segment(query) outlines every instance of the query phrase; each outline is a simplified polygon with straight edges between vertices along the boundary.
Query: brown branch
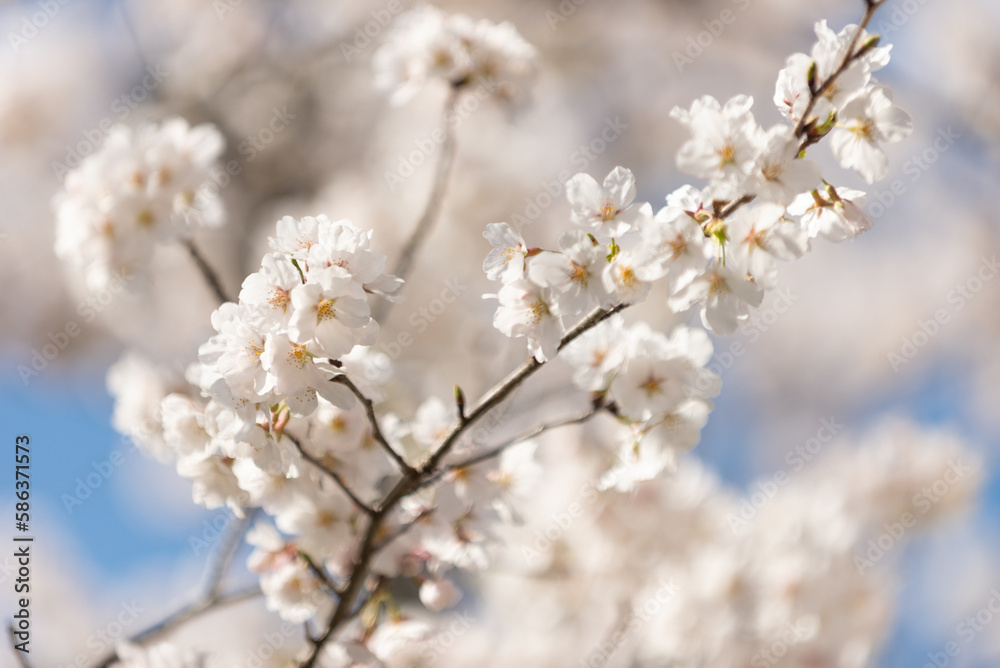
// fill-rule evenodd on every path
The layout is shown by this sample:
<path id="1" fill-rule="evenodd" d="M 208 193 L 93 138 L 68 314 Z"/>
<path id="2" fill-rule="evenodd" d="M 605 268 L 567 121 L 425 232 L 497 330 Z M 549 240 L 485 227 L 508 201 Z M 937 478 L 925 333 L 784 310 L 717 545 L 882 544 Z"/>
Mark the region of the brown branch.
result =
<path id="1" fill-rule="evenodd" d="M 230 301 L 236 301 L 229 298 L 223 288 L 218 275 L 207 262 L 195 245 L 192 239 L 182 239 L 182 243 L 186 248 L 214 294 L 220 303 L 224 303 Z"/>
<path id="2" fill-rule="evenodd" d="M 157 624 L 128 639 L 133 643 L 138 643 L 158 637 L 186 623 L 212 611 L 253 598 L 262 593 L 258 585 L 250 588 L 199 600 L 182 608 Z M 119 660 L 116 652 L 112 652 L 97 664 L 93 668 L 107 668 Z"/>
<path id="3" fill-rule="evenodd" d="M 810 84 L 810 98 L 805 109 L 794 130 L 794 134 L 800 138 L 805 132 L 809 121 L 809 116 L 819 98 L 823 96 L 838 79 L 863 52 L 855 50 L 862 34 L 878 9 L 886 0 L 865 0 L 866 7 L 865 13 L 845 51 L 845 55 L 837 69 L 832 73 L 815 89 Z"/>
<path id="4" fill-rule="evenodd" d="M 289 438 L 303 457 L 307 461 L 333 480 L 336 485 L 345 493 L 358 509 L 367 515 L 371 516 L 376 512 L 373 508 L 358 497 L 350 488 L 340 474 L 328 467 L 319 459 L 308 452 L 297 437 L 288 432 L 283 432 L 283 435 Z"/>
<path id="5" fill-rule="evenodd" d="M 375 440 L 395 462 L 405 475 L 411 475 L 415 471 L 390 444 L 381 430 L 375 410 L 373 402 L 365 396 L 345 373 L 331 378 L 331 382 L 342 384 L 350 390 L 361 403 L 365 409 L 372 431 L 372 435 Z"/>
<path id="6" fill-rule="evenodd" d="M 13 623 L 14 622 L 8 622 L 8 634 L 11 648 L 14 653 L 18 663 L 21 668 L 30 668 L 30 665 L 27 659 L 26 653 L 15 648 L 17 644 L 15 634 L 17 632 Z"/>
<path id="7" fill-rule="evenodd" d="M 463 460 L 441 468 L 423 481 L 420 486 L 425 486 L 433 483 L 449 472 L 470 467 L 497 457 L 510 447 L 524 442 L 536 437 L 545 432 L 562 427 L 585 422 L 601 411 L 602 406 L 595 406 L 585 413 L 572 418 L 540 426 L 528 433 L 520 436 Z"/>
<path id="8" fill-rule="evenodd" d="M 349 579 L 322 635 L 315 639 L 312 650 L 307 658 L 300 664 L 302 668 L 313 668 L 324 646 L 350 617 L 369 570 L 371 561 L 376 551 L 386 545 L 385 540 L 376 544 L 376 538 L 386 518 L 401 500 L 416 490 L 429 477 L 436 473 L 436 467 L 451 450 L 468 428 L 502 402 L 518 387 L 546 363 L 530 358 L 485 394 L 467 415 L 465 421 L 459 421 L 452 429 L 432 455 L 428 457 L 420 467 L 405 474 L 388 493 L 369 520 Z M 630 305 L 620 304 L 606 310 L 597 308 L 561 338 L 558 350 L 560 350 L 584 333 Z"/>

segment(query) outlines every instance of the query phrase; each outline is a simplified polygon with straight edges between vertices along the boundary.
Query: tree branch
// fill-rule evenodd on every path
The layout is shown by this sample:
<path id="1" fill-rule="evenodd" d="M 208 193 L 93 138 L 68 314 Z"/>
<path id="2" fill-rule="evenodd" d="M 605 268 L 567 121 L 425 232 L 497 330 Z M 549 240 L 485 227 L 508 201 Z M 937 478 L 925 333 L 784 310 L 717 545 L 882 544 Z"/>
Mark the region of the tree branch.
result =
<path id="1" fill-rule="evenodd" d="M 261 594 L 259 586 L 254 587 L 225 594 L 217 595 L 213 598 L 203 598 L 182 608 L 157 624 L 130 638 L 130 642 L 139 643 L 150 640 L 163 635 L 172 630 L 209 612 L 253 598 Z M 93 668 L 107 668 L 119 660 L 116 652 L 112 652 L 97 664 Z"/>
<path id="2" fill-rule="evenodd" d="M 259 509 L 255 507 L 248 512 L 244 518 L 237 518 L 236 522 L 229 527 L 221 545 L 214 558 L 210 563 L 206 574 L 205 597 L 209 599 L 218 597 L 222 582 L 231 564 L 237 550 Z"/>
<path id="3" fill-rule="evenodd" d="M 878 9 L 886 0 L 865 0 L 866 10 L 845 51 L 844 57 L 837 69 L 832 73 L 813 91 L 810 85 L 810 98 L 804 111 L 794 129 L 794 134 L 799 137 L 804 134 L 809 123 L 809 116 L 819 98 L 823 96 L 861 53 L 855 50 L 862 34 Z"/>
<path id="4" fill-rule="evenodd" d="M 18 665 L 22 668 L 30 668 L 27 658 L 26 653 L 20 651 L 15 648 L 17 644 L 15 635 L 16 631 L 13 622 L 8 622 L 8 634 L 11 648 L 15 655 Z"/>
<path id="5" fill-rule="evenodd" d="M 182 239 L 182 243 L 186 248 L 214 294 L 220 303 L 224 303 L 230 301 L 234 301 L 227 296 L 219 278 L 217 274 L 210 266 L 201 254 L 191 239 Z"/>
<path id="6" fill-rule="evenodd" d="M 585 422 L 598 413 L 603 407 L 598 405 L 592 408 L 588 412 L 572 418 L 540 426 L 528 433 L 520 436 L 463 460 L 443 467 L 422 482 L 420 486 L 425 486 L 433 483 L 449 472 L 470 467 L 496 457 L 512 446 L 522 443 L 536 437 L 545 432 L 562 427 Z"/>
<path id="7" fill-rule="evenodd" d="M 405 475 L 411 475 L 415 471 L 390 444 L 381 430 L 375 410 L 373 402 L 367 398 L 345 373 L 331 378 L 331 382 L 335 382 L 343 385 L 349 389 L 361 403 L 365 409 L 371 427 L 373 439 L 380 445 L 399 467 Z"/>
<path id="8" fill-rule="evenodd" d="M 458 441 L 468 428 L 498 405 L 528 378 L 547 363 L 531 358 L 485 394 L 467 415 L 465 420 L 458 422 L 444 439 L 436 451 L 417 469 L 410 469 L 396 484 L 377 507 L 366 528 L 350 577 L 322 635 L 315 639 L 312 650 L 307 658 L 300 664 L 302 668 L 313 668 L 325 644 L 350 617 L 369 570 L 371 561 L 376 552 L 385 545 L 385 540 L 376 545 L 376 538 L 385 520 L 400 501 L 418 488 L 426 478 L 436 473 L 436 467 Z M 609 309 L 597 308 L 561 338 L 558 350 L 562 349 L 585 332 L 629 306 L 628 304 L 619 304 Z"/>
<path id="9" fill-rule="evenodd" d="M 320 460 L 305 450 L 298 438 L 287 432 L 283 432 L 283 435 L 289 438 L 296 447 L 299 452 L 307 461 L 333 480 L 336 485 L 344 492 L 359 510 L 370 516 L 374 514 L 374 509 L 362 500 L 351 490 L 342 477 L 335 471 L 327 466 Z"/>

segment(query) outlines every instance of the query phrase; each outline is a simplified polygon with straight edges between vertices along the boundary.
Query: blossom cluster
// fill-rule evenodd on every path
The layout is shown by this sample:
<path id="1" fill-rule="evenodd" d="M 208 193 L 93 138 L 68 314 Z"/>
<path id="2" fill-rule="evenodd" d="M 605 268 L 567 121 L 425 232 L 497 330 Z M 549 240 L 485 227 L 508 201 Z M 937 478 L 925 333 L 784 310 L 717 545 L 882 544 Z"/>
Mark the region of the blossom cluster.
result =
<path id="1" fill-rule="evenodd" d="M 508 533 L 502 553 L 511 570 L 484 576 L 484 621 L 494 632 L 462 636 L 443 666 L 464 666 L 472 655 L 484 666 L 531 665 L 604 665 L 611 654 L 628 656 L 634 666 L 838 666 L 862 668 L 872 665 L 889 632 L 895 584 L 887 574 L 905 551 L 904 544 L 940 517 L 965 508 L 982 484 L 982 462 L 954 435 L 891 418 L 851 443 L 841 443 L 775 481 L 773 475 L 751 483 L 745 490 L 731 488 L 691 457 L 682 461 L 674 475 L 648 482 L 634 495 L 606 494 L 589 502 L 585 496 L 573 523 L 555 532 L 553 518 L 566 508 L 565 498 L 588 488 L 598 465 L 584 445 L 571 439 L 547 440 L 561 475 L 538 494 L 524 525 Z M 518 636 L 518 644 L 496 640 Z M 588 605 L 579 605 L 584 591 Z"/>
<path id="2" fill-rule="evenodd" d="M 96 291 L 105 289 L 116 273 L 127 275 L 141 274 L 151 257 L 156 244 L 187 237 L 197 228 L 220 226 L 224 218 L 222 205 L 213 186 L 210 170 L 222 152 L 225 140 L 216 128 L 208 123 L 191 128 L 185 119 L 171 118 L 159 124 L 147 124 L 134 131 L 123 125 L 113 126 L 99 150 L 83 159 L 79 166 L 66 174 L 64 191 L 55 198 L 57 216 L 55 253 L 84 276 L 89 290 Z"/>
<path id="3" fill-rule="evenodd" d="M 377 88 L 390 92 L 393 103 L 402 104 L 409 100 L 431 79 L 441 79 L 456 87 L 482 82 L 502 100 L 516 101 L 523 97 L 535 76 L 537 52 L 533 46 L 524 40 L 513 25 L 506 22 L 497 24 L 485 19 L 477 21 L 461 13 L 444 13 L 428 4 L 401 15 L 395 22 L 391 34 L 374 56 L 375 82 Z"/>
<path id="4" fill-rule="evenodd" d="M 844 479 L 809 478 L 761 513 L 769 519 L 742 534 L 726 524 L 739 505 L 695 464 L 678 460 L 699 441 L 722 381 L 707 366 L 714 352 L 709 333 L 730 335 L 777 283 L 778 262 L 802 258 L 816 238 L 842 242 L 869 228 L 862 192 L 828 183 L 806 152 L 828 134 L 837 161 L 871 183 L 887 171 L 881 144 L 900 140 L 910 132 L 910 120 L 871 74 L 887 63 L 890 49 L 854 25 L 836 34 L 821 21 L 812 55 L 794 54 L 779 75 L 774 102 L 787 120 L 766 130 L 754 120 L 751 97 L 702 98 L 671 113 L 691 134 L 677 154 L 678 168 L 706 182 L 675 189 L 658 210 L 639 199 L 635 174 L 618 165 L 601 181 L 581 172 L 565 182 L 571 224 L 552 249 L 531 246 L 510 223 L 489 224 L 483 234 L 493 247 L 482 265 L 488 278 L 500 283 L 493 326 L 509 337 L 525 337 L 534 369 L 561 354 L 572 368 L 574 386 L 589 394 L 596 440 L 606 437 L 615 447 L 571 453 L 544 487 L 537 449 L 555 422 L 489 449 L 465 427 L 487 414 L 466 415 L 464 394 L 400 401 L 389 357 L 373 350 L 379 331 L 369 298 L 395 300 L 403 281 L 386 273 L 386 257 L 371 249 L 372 231 L 323 216 L 280 219 L 258 270 L 245 278 L 237 302 L 225 302 L 210 316 L 214 333 L 182 377 L 127 354 L 108 376 L 117 401 L 115 423 L 193 482 L 194 501 L 210 508 L 227 506 L 243 518 L 255 508 L 267 514 L 245 535 L 267 608 L 288 622 L 340 635 L 323 647 L 317 666 L 421 666 L 420 649 L 433 632 L 424 615 L 454 606 L 464 593 L 450 572 L 486 570 L 509 528 L 525 520 L 521 500 L 593 480 L 593 523 L 561 534 L 539 578 L 571 582 L 574 590 L 606 569 L 601 612 L 645 589 L 638 575 L 678 578 L 686 593 L 670 605 L 667 626 L 651 626 L 634 654 L 637 665 L 749 665 L 794 613 L 805 619 L 800 664 L 867 665 L 885 594 L 852 570 L 848 551 L 887 518 L 868 507 L 898 508 L 901 495 L 936 473 L 944 449 L 915 452 L 891 444 L 871 463 L 858 456 L 829 468 Z M 222 146 L 217 131 L 172 120 L 159 128 L 114 131 L 106 146 L 70 175 L 59 203 L 59 251 L 99 286 L 114 269 L 146 263 L 155 242 L 185 236 L 196 226 L 219 223 L 221 211 L 203 186 Z M 522 97 L 535 73 L 536 51 L 511 27 L 423 6 L 400 17 L 374 60 L 376 85 L 402 104 L 433 78 L 459 88 L 481 81 L 508 101 Z M 661 333 L 644 323 L 628 324 L 618 312 L 649 297 L 656 293 L 673 316 L 698 308 L 703 328 L 680 325 Z M 409 616 L 399 612 L 392 585 L 397 578 L 409 580 L 424 610 Z M 818 623 L 837 630 L 837 612 L 861 605 L 866 614 L 812 646 Z M 131 666 L 159 657 L 124 644 L 120 657 Z M 543 661 L 515 649 L 505 662 L 566 664 L 565 656 Z M 831 576 L 848 585 L 826 600 L 818 584 Z M 872 471 L 861 486 L 844 483 L 859 461 Z M 336 605 L 350 631 L 322 627 Z M 661 531 L 666 508 L 671 531 Z"/>
<path id="5" fill-rule="evenodd" d="M 667 306 L 677 313 L 699 305 L 703 324 L 716 334 L 731 334 L 777 283 L 777 263 L 802 257 L 818 235 L 835 242 L 855 236 L 872 224 L 862 210 L 864 193 L 828 184 L 816 162 L 804 157 L 807 148 L 828 133 L 838 161 L 870 181 L 885 175 L 885 156 L 879 144 L 902 140 L 912 130 L 908 114 L 892 104 L 889 89 L 873 80 L 870 72 L 887 63 L 889 47 L 877 47 L 874 38 L 852 25 L 835 35 L 820 21 L 812 58 L 797 53 L 779 75 L 777 105 L 797 125 L 779 124 L 765 130 L 753 119 L 751 97 L 736 96 L 723 105 L 709 95 L 696 100 L 689 109 L 674 108 L 672 115 L 692 133 L 677 154 L 678 168 L 709 181 L 705 187 L 683 186 L 666 196 L 666 205 L 654 214 L 650 204 L 637 202 L 635 176 L 619 165 L 600 183 L 587 174 L 578 174 L 565 183 L 574 228 L 560 236 L 558 250 L 529 249 L 520 232 L 504 222 L 488 226 L 485 235 L 494 248 L 483 265 L 489 278 L 502 280 L 494 326 L 509 336 L 527 336 L 529 350 L 539 362 L 552 358 L 566 329 L 590 308 L 638 303 L 646 298 L 654 282 L 664 279 L 668 292 Z M 841 62 L 850 62 L 845 78 L 835 72 Z M 820 93 L 823 77 L 838 76 Z"/>

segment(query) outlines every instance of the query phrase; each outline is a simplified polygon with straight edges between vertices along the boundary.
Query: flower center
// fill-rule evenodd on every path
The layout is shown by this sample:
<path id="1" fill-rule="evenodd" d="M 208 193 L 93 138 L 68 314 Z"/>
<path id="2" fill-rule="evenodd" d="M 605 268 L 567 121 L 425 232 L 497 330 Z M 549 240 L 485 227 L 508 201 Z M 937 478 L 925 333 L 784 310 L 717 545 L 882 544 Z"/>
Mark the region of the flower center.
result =
<path id="1" fill-rule="evenodd" d="M 601 202 L 600 214 L 603 221 L 609 221 L 614 219 L 618 212 L 617 203 L 611 197 L 604 197 Z"/>
<path id="2" fill-rule="evenodd" d="M 271 292 L 268 301 L 272 309 L 277 310 L 279 309 L 283 312 L 285 312 L 290 301 L 289 292 L 278 287 L 274 287 Z"/>
<path id="3" fill-rule="evenodd" d="M 336 310 L 334 307 L 334 300 L 327 299 L 319 302 L 317 306 L 317 315 L 320 322 L 330 319 L 336 318 Z"/>
<path id="4" fill-rule="evenodd" d="M 713 273 L 709 279 L 709 284 L 708 293 L 709 297 L 730 292 L 730 289 L 726 280 L 717 273 Z"/>
<path id="5" fill-rule="evenodd" d="M 305 346 L 292 343 L 287 358 L 289 364 L 304 369 L 310 358 L 310 356 L 306 350 Z"/>
<path id="6" fill-rule="evenodd" d="M 718 151 L 719 159 L 720 159 L 719 166 L 721 168 L 736 163 L 735 152 L 735 147 L 732 141 L 727 141 L 722 148 Z"/>

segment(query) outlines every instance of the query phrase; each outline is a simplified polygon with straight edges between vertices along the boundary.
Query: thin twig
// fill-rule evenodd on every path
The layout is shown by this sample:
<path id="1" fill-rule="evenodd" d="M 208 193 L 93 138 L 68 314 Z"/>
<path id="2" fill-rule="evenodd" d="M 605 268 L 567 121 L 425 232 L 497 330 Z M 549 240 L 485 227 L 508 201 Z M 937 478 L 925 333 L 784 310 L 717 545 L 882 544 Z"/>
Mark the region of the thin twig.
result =
<path id="1" fill-rule="evenodd" d="M 409 275 L 419 250 L 430 234 L 440 214 L 454 160 L 456 145 L 456 134 L 451 121 L 461 90 L 461 86 L 451 86 L 443 109 L 442 120 L 444 136 L 431 190 L 424 210 L 416 226 L 402 249 L 392 274 L 405 281 Z M 381 300 L 374 310 L 373 317 L 378 321 L 384 321 L 392 307 L 390 300 Z"/>
<path id="2" fill-rule="evenodd" d="M 331 378 L 331 382 L 335 382 L 343 385 L 349 389 L 361 403 L 365 409 L 374 440 L 380 445 L 399 467 L 405 475 L 411 475 L 415 471 L 390 444 L 381 430 L 375 411 L 373 402 L 367 398 L 345 373 Z"/>
<path id="3" fill-rule="evenodd" d="M 417 516 L 405 524 L 396 529 L 373 548 L 373 555 L 377 554 L 388 545 L 407 532 L 414 526 L 434 512 L 434 508 L 426 508 L 420 512 Z"/>
<path id="4" fill-rule="evenodd" d="M 189 252 L 209 286 L 220 303 L 224 303 L 230 301 L 235 301 L 228 297 L 217 274 L 210 266 L 201 254 L 191 239 L 183 239 L 182 242 Z"/>
<path id="5" fill-rule="evenodd" d="M 323 634 L 315 640 L 311 655 L 301 664 L 302 668 L 312 668 L 322 648 L 349 616 L 367 575 L 371 559 L 376 549 L 380 549 L 386 542 L 375 545 L 375 537 L 387 515 L 400 500 L 418 488 L 429 478 L 439 474 L 437 467 L 459 440 L 467 428 L 505 399 L 529 377 L 545 364 L 531 358 L 485 394 L 444 439 L 439 447 L 414 472 L 407 472 L 378 506 L 368 525 L 352 572 L 342 597 L 332 615 Z M 885 0 L 866 0 L 866 12 L 850 45 L 844 62 L 811 96 L 806 112 L 796 128 L 796 135 L 801 136 L 807 115 L 812 109 L 818 96 L 822 95 L 847 68 L 861 34 L 870 21 L 875 11 Z M 560 351 L 577 337 L 613 315 L 627 308 L 628 304 L 620 304 L 608 310 L 597 309 L 562 337 L 559 347 Z M 751 195 L 747 195 L 720 206 L 716 214 L 719 219 L 727 218 L 755 198 Z"/>
<path id="6" fill-rule="evenodd" d="M 534 438 L 545 432 L 562 427 L 585 422 L 591 418 L 599 412 L 600 407 L 594 407 L 587 412 L 578 416 L 564 420 L 540 426 L 528 433 L 517 437 L 487 450 L 471 456 L 461 461 L 443 467 L 424 480 L 420 486 L 425 486 L 436 481 L 449 472 L 464 469 L 497 457 L 509 448 Z"/>
<path id="7" fill-rule="evenodd" d="M 467 415 L 466 420 L 458 423 L 448 434 L 434 453 L 417 469 L 412 469 L 399 480 L 377 507 L 376 513 L 369 520 L 348 581 L 323 633 L 314 641 L 312 650 L 307 658 L 300 664 L 302 668 L 313 668 L 325 644 L 350 617 L 369 571 L 370 564 L 376 550 L 385 545 L 384 541 L 376 544 L 375 540 L 386 518 L 399 502 L 418 488 L 422 481 L 436 472 L 436 467 L 458 441 L 468 428 L 502 402 L 519 386 L 546 363 L 530 358 L 485 394 Z M 628 304 L 620 304 L 606 310 L 597 308 L 562 337 L 558 349 L 562 349 L 585 332 L 629 306 Z"/>
<path id="8" fill-rule="evenodd" d="M 217 597 L 221 588 L 225 576 L 235 554 L 255 516 L 259 512 L 259 508 L 252 508 L 244 518 L 238 518 L 229 528 L 215 556 L 208 566 L 206 577 L 205 594 L 206 598 L 211 599 Z"/>
<path id="9" fill-rule="evenodd" d="M 203 598 L 182 608 L 155 625 L 131 637 L 129 641 L 133 643 L 139 643 L 153 639 L 166 633 L 209 612 L 253 598 L 262 594 L 259 585 L 249 588 L 219 595 L 211 599 Z M 95 664 L 94 668 L 107 668 L 117 661 L 118 657 L 116 652 L 112 652 L 101 661 Z"/>
<path id="10" fill-rule="evenodd" d="M 351 490 L 342 477 L 335 471 L 327 466 L 320 460 L 308 452 L 302 445 L 299 439 L 287 431 L 282 434 L 290 439 L 304 459 L 317 468 L 323 473 L 332 479 L 335 483 L 361 511 L 370 516 L 374 514 L 374 509 L 362 500 Z"/>
<path id="11" fill-rule="evenodd" d="M 15 648 L 17 644 L 15 635 L 16 630 L 12 621 L 8 625 L 8 631 L 11 648 L 15 655 L 19 666 L 22 668 L 30 668 L 27 658 L 26 653 Z"/>
<path id="12" fill-rule="evenodd" d="M 339 596 L 339 591 L 337 587 L 323 568 L 316 564 L 312 557 L 300 549 L 298 553 L 302 559 L 306 562 L 308 568 L 316 577 L 320 579 L 326 588 L 332 593 Z"/>
<path id="13" fill-rule="evenodd" d="M 794 129 L 794 134 L 800 138 L 805 131 L 809 121 L 809 117 L 816 103 L 832 86 L 835 82 L 848 68 L 859 54 L 855 50 L 862 34 L 877 10 L 884 2 L 884 0 L 866 0 L 866 6 L 865 13 L 861 20 L 846 49 L 844 57 L 840 64 L 814 91 L 810 89 L 810 98 L 804 111 Z"/>

